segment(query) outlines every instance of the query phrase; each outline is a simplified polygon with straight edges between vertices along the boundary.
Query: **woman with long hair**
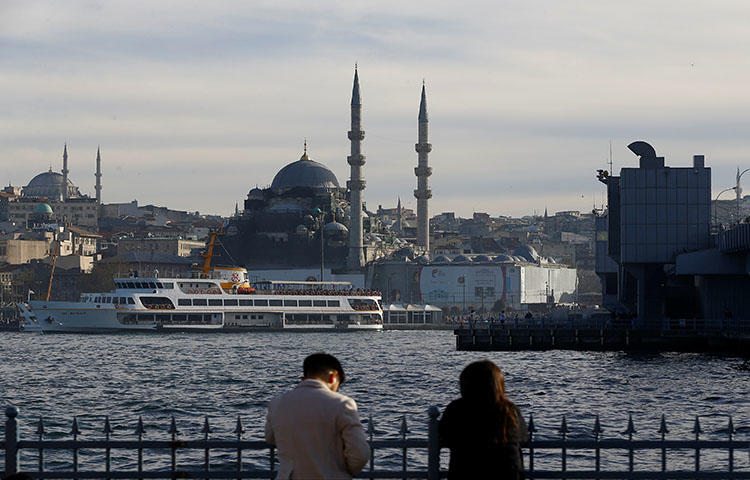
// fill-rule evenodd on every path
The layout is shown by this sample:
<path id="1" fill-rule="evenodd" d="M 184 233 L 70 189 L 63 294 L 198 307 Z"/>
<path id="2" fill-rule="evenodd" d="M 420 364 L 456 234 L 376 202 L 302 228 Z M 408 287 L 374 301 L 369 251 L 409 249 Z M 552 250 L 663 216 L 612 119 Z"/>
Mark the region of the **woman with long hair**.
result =
<path id="1" fill-rule="evenodd" d="M 441 447 L 450 448 L 449 479 L 524 479 L 523 463 L 520 445 L 527 440 L 528 435 L 525 423 L 517 406 L 506 397 L 504 377 L 500 369 L 489 359 L 470 363 L 461 373 L 459 378 L 461 398 L 453 401 L 446 408 L 440 420 L 439 429 Z"/>

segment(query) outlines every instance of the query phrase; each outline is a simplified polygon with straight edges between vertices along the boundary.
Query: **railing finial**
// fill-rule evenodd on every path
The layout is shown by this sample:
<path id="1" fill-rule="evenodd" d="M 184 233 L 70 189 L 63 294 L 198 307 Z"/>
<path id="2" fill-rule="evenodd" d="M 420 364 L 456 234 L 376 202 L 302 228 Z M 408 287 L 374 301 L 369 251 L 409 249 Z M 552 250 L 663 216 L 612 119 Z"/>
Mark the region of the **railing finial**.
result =
<path id="1" fill-rule="evenodd" d="M 108 415 L 106 417 L 105 415 L 105 420 L 103 432 L 106 435 L 108 435 L 112 433 L 112 431 Z"/>
<path id="2" fill-rule="evenodd" d="M 208 416 L 206 415 L 205 414 L 203 429 L 202 427 L 201 433 L 206 434 L 211 433 L 211 430 L 209 424 Z"/>
<path id="3" fill-rule="evenodd" d="M 699 420 L 699 416 L 697 415 L 696 414 L 694 425 L 692 432 L 693 433 L 697 435 L 701 434 L 703 432 L 702 431 Z"/>
<path id="4" fill-rule="evenodd" d="M 74 416 L 74 417 L 71 430 L 71 434 L 74 435 L 78 435 L 81 433 L 78 427 L 77 417 Z"/>
<path id="5" fill-rule="evenodd" d="M 241 418 L 239 414 L 237 417 L 236 425 L 234 431 L 232 432 L 238 435 L 238 436 L 244 433 L 245 431 L 243 428 Z"/>
<path id="6" fill-rule="evenodd" d="M 662 414 L 660 425 L 658 432 L 659 433 L 663 435 L 664 435 L 670 432 L 669 431 L 667 427 L 665 416 L 666 415 Z"/>
<path id="7" fill-rule="evenodd" d="M 594 435 L 598 437 L 603 431 L 600 425 L 600 421 L 598 413 L 595 418 L 595 421 L 593 431 Z"/>
<path id="8" fill-rule="evenodd" d="M 627 427 L 625 431 L 622 433 L 629 435 L 636 433 L 636 428 L 635 430 L 634 425 L 632 417 L 632 413 L 629 414 L 629 415 Z"/>
<path id="9" fill-rule="evenodd" d="M 135 432 L 135 434 L 139 436 L 143 435 L 145 431 L 143 425 L 142 416 L 139 416 Z"/>
<path id="10" fill-rule="evenodd" d="M 15 418 L 17 417 L 19 413 L 19 409 L 14 406 L 10 406 L 6 408 L 5 413 L 7 417 L 11 418 Z"/>
<path id="11" fill-rule="evenodd" d="M 399 433 L 403 436 L 404 436 L 408 433 L 410 433 L 410 431 L 408 428 L 406 417 L 404 414 L 402 417 Z"/>
<path id="12" fill-rule="evenodd" d="M 41 437 L 46 433 L 44 428 L 43 419 L 42 415 L 39 415 L 38 426 L 37 424 L 36 434 L 40 436 Z"/>
<path id="13" fill-rule="evenodd" d="M 736 433 L 736 430 L 733 423 L 733 419 L 731 415 L 729 415 L 728 428 L 730 436 Z"/>
<path id="14" fill-rule="evenodd" d="M 561 427 L 560 425 L 559 431 L 560 433 L 565 434 L 569 433 L 569 429 L 567 425 L 566 417 L 567 416 L 563 415 L 562 420 Z"/>
<path id="15" fill-rule="evenodd" d="M 172 415 L 171 418 L 170 427 L 168 431 L 168 433 L 174 436 L 180 433 L 177 431 L 176 423 L 174 415 Z"/>
<path id="16" fill-rule="evenodd" d="M 527 428 L 527 431 L 530 433 L 536 433 L 536 430 L 533 417 L 533 411 L 529 416 L 529 420 Z"/>

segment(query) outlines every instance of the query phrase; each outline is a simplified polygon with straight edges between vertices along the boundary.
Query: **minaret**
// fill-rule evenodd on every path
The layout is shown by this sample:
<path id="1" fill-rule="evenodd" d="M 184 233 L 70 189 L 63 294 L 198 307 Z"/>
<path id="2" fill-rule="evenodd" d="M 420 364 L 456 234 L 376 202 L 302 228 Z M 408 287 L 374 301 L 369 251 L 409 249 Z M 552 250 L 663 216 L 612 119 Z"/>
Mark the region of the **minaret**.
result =
<path id="1" fill-rule="evenodd" d="M 350 217 L 349 240 L 349 252 L 347 258 L 347 268 L 351 270 L 360 270 L 364 265 L 362 213 L 362 191 L 365 187 L 365 182 L 362 177 L 362 167 L 365 163 L 365 157 L 361 153 L 361 144 L 365 134 L 361 127 L 361 106 L 358 74 L 356 64 L 351 103 L 351 129 L 348 133 L 351 145 L 351 154 L 346 158 L 351 167 L 350 180 L 346 183 L 350 193 Z"/>
<path id="2" fill-rule="evenodd" d="M 401 203 L 400 196 L 398 197 L 397 210 L 397 225 L 398 233 L 403 236 L 403 212 Z"/>
<path id="3" fill-rule="evenodd" d="M 417 188 L 414 192 L 417 202 L 417 245 L 425 248 L 426 254 L 429 255 L 429 241 L 430 237 L 429 226 L 429 216 L 428 201 L 432 195 L 429 185 L 429 177 L 432 173 L 432 169 L 428 165 L 428 155 L 432 148 L 431 144 L 428 141 L 428 118 L 426 100 L 425 86 L 423 81 L 418 121 L 418 143 L 415 145 L 415 149 L 418 154 L 418 165 L 414 170 L 417 180 Z"/>
<path id="4" fill-rule="evenodd" d="M 64 144 L 63 161 L 63 167 L 62 172 L 63 178 L 62 193 L 61 191 L 62 196 L 62 200 L 67 200 L 68 196 L 68 172 L 69 174 L 68 165 L 67 143 Z"/>
<path id="5" fill-rule="evenodd" d="M 96 165 L 96 173 L 95 175 L 96 179 L 95 190 L 96 196 L 96 200 L 97 204 L 101 204 L 101 191 L 102 187 L 101 180 L 101 166 L 100 149 L 98 146 L 97 150 Z"/>

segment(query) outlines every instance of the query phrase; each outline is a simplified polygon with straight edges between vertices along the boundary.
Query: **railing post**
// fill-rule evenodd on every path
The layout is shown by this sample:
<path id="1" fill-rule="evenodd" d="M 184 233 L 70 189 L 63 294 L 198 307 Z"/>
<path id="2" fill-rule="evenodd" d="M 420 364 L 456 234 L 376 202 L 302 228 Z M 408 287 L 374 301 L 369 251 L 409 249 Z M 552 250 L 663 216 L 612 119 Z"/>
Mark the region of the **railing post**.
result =
<path id="1" fill-rule="evenodd" d="M 429 418 L 428 423 L 428 469 L 427 476 L 428 480 L 439 480 L 440 476 L 440 456 L 439 433 L 438 425 L 439 409 L 435 406 L 431 406 L 428 410 L 428 414 Z"/>
<path id="2" fill-rule="evenodd" d="M 18 472 L 19 456 L 20 458 L 19 451 L 17 446 L 19 441 L 18 425 L 16 419 L 19 412 L 17 407 L 11 406 L 6 408 L 5 439 L 5 475 L 13 474 Z"/>

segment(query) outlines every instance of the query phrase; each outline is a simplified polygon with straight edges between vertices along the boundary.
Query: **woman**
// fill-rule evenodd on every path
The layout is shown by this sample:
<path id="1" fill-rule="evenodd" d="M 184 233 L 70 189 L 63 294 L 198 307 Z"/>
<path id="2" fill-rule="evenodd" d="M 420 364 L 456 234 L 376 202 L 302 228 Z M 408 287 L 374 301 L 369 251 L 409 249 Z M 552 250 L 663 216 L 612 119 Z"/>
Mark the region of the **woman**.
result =
<path id="1" fill-rule="evenodd" d="M 488 359 L 468 364 L 462 372 L 459 379 L 461 398 L 453 401 L 446 408 L 440 421 L 439 428 L 441 446 L 451 449 L 448 479 L 524 479 L 522 456 L 520 446 L 528 437 L 526 426 L 518 407 L 505 396 L 504 376 L 499 368 Z"/>

